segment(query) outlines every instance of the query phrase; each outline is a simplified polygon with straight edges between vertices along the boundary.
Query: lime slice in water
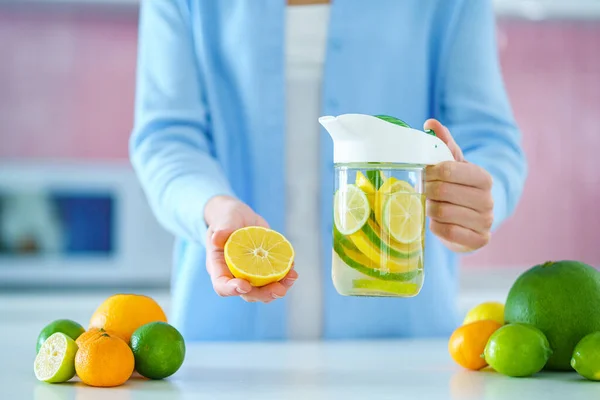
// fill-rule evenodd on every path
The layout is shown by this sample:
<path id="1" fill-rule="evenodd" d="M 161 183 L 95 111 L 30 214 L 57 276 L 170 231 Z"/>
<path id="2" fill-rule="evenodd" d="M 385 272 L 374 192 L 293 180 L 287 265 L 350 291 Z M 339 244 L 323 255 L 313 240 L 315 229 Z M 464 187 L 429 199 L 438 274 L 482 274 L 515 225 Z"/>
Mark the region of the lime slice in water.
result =
<path id="1" fill-rule="evenodd" d="M 386 201 L 383 211 L 383 226 L 396 241 L 403 243 L 411 243 L 421 238 L 424 233 L 424 215 L 423 196 L 418 194 L 413 194 L 406 192 L 397 192 L 390 195 Z"/>
<path id="2" fill-rule="evenodd" d="M 74 361 L 78 347 L 74 340 L 62 333 L 58 332 L 51 335 L 43 344 L 34 361 L 34 371 L 35 375 L 38 380 L 50 383 L 59 383 L 68 381 L 75 376 L 75 366 Z"/>
<path id="3" fill-rule="evenodd" d="M 414 296 L 419 292 L 419 288 L 416 283 L 389 281 L 385 281 L 369 279 L 357 279 L 353 281 L 353 288 L 357 289 L 361 289 L 362 292 L 370 292 L 374 295 L 381 295 L 392 294 L 404 296 Z"/>
<path id="4" fill-rule="evenodd" d="M 365 193 L 355 185 L 350 184 L 337 191 L 334 197 L 334 218 L 336 227 L 341 234 L 348 235 L 355 233 L 363 227 L 369 218 L 370 212 L 370 205 Z"/>

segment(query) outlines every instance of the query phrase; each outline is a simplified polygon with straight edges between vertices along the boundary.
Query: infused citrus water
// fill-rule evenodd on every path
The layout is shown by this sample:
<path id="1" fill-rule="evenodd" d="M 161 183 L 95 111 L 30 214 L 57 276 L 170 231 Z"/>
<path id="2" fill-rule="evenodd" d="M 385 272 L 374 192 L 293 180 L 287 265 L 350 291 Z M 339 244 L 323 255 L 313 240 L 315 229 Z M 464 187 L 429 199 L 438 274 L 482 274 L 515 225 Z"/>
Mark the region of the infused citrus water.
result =
<path id="1" fill-rule="evenodd" d="M 342 295 L 369 296 L 413 297 L 420 292 L 423 282 L 423 273 L 425 237 L 425 196 L 423 192 L 423 167 L 404 165 L 399 169 L 397 165 L 379 164 L 347 164 L 336 166 L 336 191 L 334 197 L 334 213 L 332 267 L 332 278 L 337 291 Z"/>

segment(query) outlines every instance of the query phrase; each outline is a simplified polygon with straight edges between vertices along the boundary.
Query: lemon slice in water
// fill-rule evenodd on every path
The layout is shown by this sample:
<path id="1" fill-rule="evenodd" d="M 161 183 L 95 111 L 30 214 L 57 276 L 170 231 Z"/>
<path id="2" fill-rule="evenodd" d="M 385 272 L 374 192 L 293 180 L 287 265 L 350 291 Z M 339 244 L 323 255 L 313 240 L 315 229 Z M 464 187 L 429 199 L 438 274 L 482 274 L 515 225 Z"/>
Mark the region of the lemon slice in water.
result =
<path id="1" fill-rule="evenodd" d="M 424 233 L 424 196 L 420 194 L 405 192 L 397 192 L 389 195 L 384 206 L 382 218 L 384 227 L 396 241 L 403 243 L 411 243 L 421 238 Z"/>
<path id="2" fill-rule="evenodd" d="M 390 194 L 398 192 L 406 192 L 415 193 L 415 189 L 408 182 L 391 177 L 383 183 L 383 184 L 376 193 L 375 196 L 374 206 L 373 208 L 376 222 L 381 226 L 383 226 L 382 216 L 383 212 L 383 208 L 385 204 L 385 200 L 389 197 Z"/>
<path id="3" fill-rule="evenodd" d="M 371 211 L 368 198 L 364 192 L 355 185 L 350 184 L 337 191 L 334 197 L 334 220 L 336 227 L 341 234 L 346 235 L 350 235 L 358 231 L 364 226 L 368 219 Z"/>
<path id="4" fill-rule="evenodd" d="M 281 234 L 273 230 L 260 227 L 247 227 L 235 231 L 229 238 L 224 249 L 224 255 L 226 263 L 231 272 L 236 278 L 245 279 L 253 286 L 258 287 L 281 280 L 290 270 L 293 264 L 295 254 L 291 243 Z"/>
<path id="5" fill-rule="evenodd" d="M 68 381 L 75 376 L 75 358 L 78 348 L 74 340 L 62 333 L 54 333 L 43 343 L 34 361 L 34 371 L 35 375 L 38 380 L 50 383 L 60 383 Z"/>

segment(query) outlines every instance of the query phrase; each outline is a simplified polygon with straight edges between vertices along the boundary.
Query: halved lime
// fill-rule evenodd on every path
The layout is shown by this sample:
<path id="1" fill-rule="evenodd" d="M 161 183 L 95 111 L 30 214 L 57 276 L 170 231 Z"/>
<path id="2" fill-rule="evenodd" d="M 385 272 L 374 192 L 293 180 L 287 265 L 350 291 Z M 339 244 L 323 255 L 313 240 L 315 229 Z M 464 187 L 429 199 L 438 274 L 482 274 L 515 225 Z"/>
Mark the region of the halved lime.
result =
<path id="1" fill-rule="evenodd" d="M 403 243 L 411 243 L 421 238 L 424 233 L 424 208 L 423 204 L 424 200 L 423 196 L 414 193 L 402 192 L 397 192 L 390 195 L 386 201 L 383 211 L 383 227 L 397 241 Z"/>
<path id="2" fill-rule="evenodd" d="M 336 227 L 342 235 L 349 235 L 355 233 L 363 227 L 369 218 L 371 210 L 368 199 L 363 191 L 354 185 L 350 184 L 337 191 L 334 197 L 334 219 Z"/>
<path id="3" fill-rule="evenodd" d="M 415 283 L 391 281 L 385 281 L 369 279 L 357 279 L 353 281 L 353 288 L 357 289 L 361 289 L 362 292 L 368 292 L 374 295 L 382 295 L 393 294 L 403 296 L 413 296 L 419 293 L 419 286 Z"/>
<path id="4" fill-rule="evenodd" d="M 35 375 L 38 380 L 50 383 L 59 383 L 68 381 L 75 376 L 75 357 L 78 349 L 77 345 L 73 339 L 62 333 L 58 332 L 51 335 L 42 345 L 34 361 L 34 371 Z"/>

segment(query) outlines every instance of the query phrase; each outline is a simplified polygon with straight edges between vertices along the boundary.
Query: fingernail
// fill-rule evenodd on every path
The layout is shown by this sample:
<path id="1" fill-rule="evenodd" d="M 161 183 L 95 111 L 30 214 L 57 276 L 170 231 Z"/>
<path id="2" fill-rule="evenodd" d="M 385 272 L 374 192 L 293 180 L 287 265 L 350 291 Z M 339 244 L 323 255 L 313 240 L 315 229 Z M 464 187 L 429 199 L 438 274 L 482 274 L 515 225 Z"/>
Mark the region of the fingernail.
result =
<path id="1" fill-rule="evenodd" d="M 272 293 L 271 296 L 273 299 L 278 299 L 282 298 L 282 297 L 274 293 Z"/>
<path id="2" fill-rule="evenodd" d="M 292 286 L 295 281 L 295 279 L 292 279 L 288 278 L 283 281 L 283 283 L 284 285 L 290 287 L 288 286 Z"/>
<path id="3" fill-rule="evenodd" d="M 239 287 L 236 287 L 236 291 L 241 294 L 245 294 L 249 292 Z"/>

